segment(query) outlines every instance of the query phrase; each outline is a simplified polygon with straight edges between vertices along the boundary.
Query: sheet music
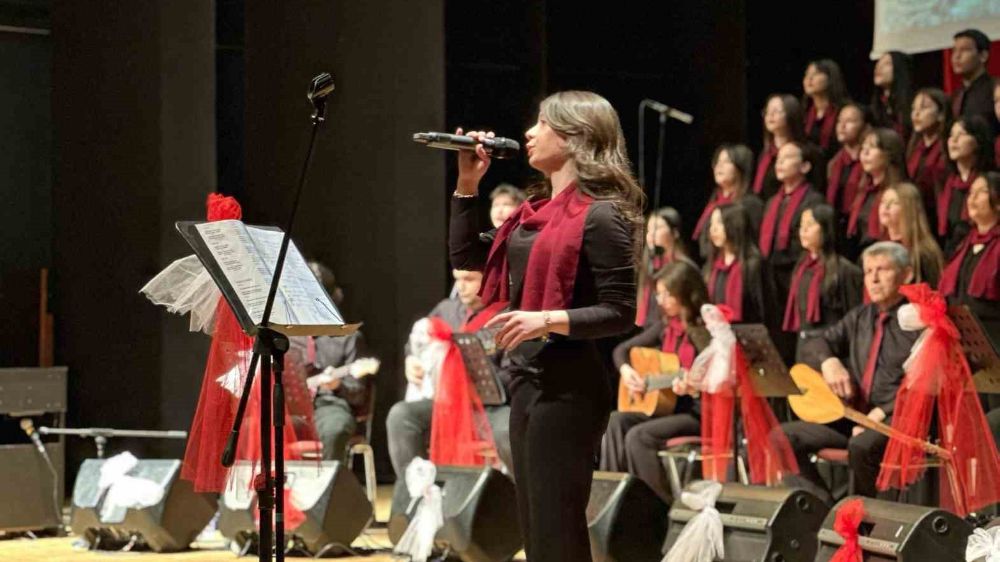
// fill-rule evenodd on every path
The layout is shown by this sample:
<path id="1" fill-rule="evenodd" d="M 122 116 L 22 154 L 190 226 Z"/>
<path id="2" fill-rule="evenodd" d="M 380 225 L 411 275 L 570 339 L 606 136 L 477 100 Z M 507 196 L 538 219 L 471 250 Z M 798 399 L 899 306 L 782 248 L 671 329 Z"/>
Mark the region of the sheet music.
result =
<path id="1" fill-rule="evenodd" d="M 282 232 L 246 226 L 236 219 L 198 224 L 197 229 L 207 247 L 220 266 L 254 323 L 260 324 L 282 237 Z M 308 266 L 293 242 L 289 247 L 270 319 L 271 324 L 292 325 L 341 325 L 345 322 Z"/>

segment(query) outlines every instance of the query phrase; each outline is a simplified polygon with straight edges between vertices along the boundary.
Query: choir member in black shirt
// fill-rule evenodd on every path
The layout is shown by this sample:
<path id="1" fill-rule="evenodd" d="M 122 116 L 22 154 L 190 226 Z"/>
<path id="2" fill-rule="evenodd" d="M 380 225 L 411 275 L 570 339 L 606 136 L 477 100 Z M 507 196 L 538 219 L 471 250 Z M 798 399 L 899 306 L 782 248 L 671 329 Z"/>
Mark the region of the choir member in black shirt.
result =
<path id="1" fill-rule="evenodd" d="M 638 294 L 636 326 L 647 327 L 660 319 L 656 302 L 655 284 L 654 279 L 663 268 L 672 263 L 683 260 L 694 267 L 694 263 L 688 256 L 681 234 L 682 223 L 680 213 L 672 207 L 663 207 L 650 214 L 645 226 L 645 239 L 640 266 L 638 270 Z"/>
<path id="2" fill-rule="evenodd" d="M 662 315 L 642 332 L 618 345 L 614 350 L 613 359 L 624 383 L 637 392 L 644 391 L 643 381 L 629 363 L 629 353 L 633 347 L 652 347 L 677 355 L 682 369 L 690 368 L 696 356 L 710 341 L 710 335 L 701 323 L 700 307 L 708 302 L 707 288 L 696 267 L 686 262 L 675 262 L 663 269 L 656 277 L 656 296 Z M 602 444 L 600 469 L 617 472 L 630 472 L 643 480 L 668 504 L 672 500 L 658 455 L 667 440 L 676 437 L 700 434 L 700 411 L 698 399 L 689 395 L 682 378 L 674 382 L 674 389 L 678 396 L 674 412 L 670 415 L 652 418 L 640 413 L 616 411 L 612 413 Z"/>
<path id="3" fill-rule="evenodd" d="M 787 142 L 805 140 L 803 108 L 795 97 L 785 94 L 772 94 L 768 99 L 762 112 L 764 131 L 763 147 L 759 156 L 752 184 L 752 191 L 762 199 L 766 199 L 777 192 L 780 183 L 775 176 L 774 168 L 778 150 Z"/>
<path id="4" fill-rule="evenodd" d="M 784 311 L 782 329 L 797 336 L 801 332 L 825 328 L 841 318 L 862 301 L 862 274 L 860 268 L 836 252 L 837 229 L 836 212 L 827 204 L 819 204 L 803 210 L 798 234 L 803 251 L 794 271 Z M 801 350 L 796 351 L 796 361 L 801 361 Z M 803 340 L 798 338 L 800 348 Z"/>
<path id="5" fill-rule="evenodd" d="M 879 201 L 884 188 L 905 179 L 904 145 L 902 139 L 895 131 L 885 128 L 876 128 L 866 136 L 862 144 L 861 161 L 865 174 L 852 203 L 846 230 L 848 241 L 845 254 L 849 259 L 855 260 L 862 249 L 881 238 L 881 230 L 878 214 Z"/>
<path id="6" fill-rule="evenodd" d="M 952 126 L 947 146 L 949 157 L 949 173 L 936 198 L 936 221 L 935 230 L 946 256 L 951 256 L 957 246 L 969 231 L 968 218 L 968 211 L 965 201 L 969 188 L 976 177 L 992 169 L 993 159 L 993 141 L 992 132 L 987 123 L 977 116 L 957 118 Z"/>
<path id="7" fill-rule="evenodd" d="M 820 59 L 809 62 L 803 80 L 803 103 L 805 110 L 805 122 L 804 126 L 806 139 L 820 148 L 825 162 L 838 151 L 837 136 L 835 130 L 839 108 L 849 100 L 839 64 L 830 59 Z"/>
<path id="8" fill-rule="evenodd" d="M 984 33 L 976 29 L 966 29 L 955 34 L 951 58 L 952 70 L 961 77 L 962 87 L 952 93 L 952 110 L 955 117 L 969 118 L 976 116 L 982 118 L 994 135 L 998 129 L 993 107 L 993 81 L 986 68 L 990 52 L 990 40 Z"/>
<path id="9" fill-rule="evenodd" d="M 885 189 L 881 198 L 879 208 L 879 218 L 883 231 L 883 239 L 899 243 L 909 250 L 914 283 L 926 283 L 933 288 L 937 288 L 944 262 L 944 256 L 930 229 L 922 201 L 922 195 L 912 183 L 900 182 Z"/>
<path id="10" fill-rule="evenodd" d="M 814 368 L 818 367 L 831 390 L 844 400 L 853 401 L 857 408 L 874 420 L 888 422 L 894 410 L 896 394 L 904 375 L 903 365 L 920 332 L 902 330 L 896 314 L 905 300 L 898 290 L 911 276 L 908 252 L 899 244 L 883 241 L 867 247 L 862 258 L 865 287 L 872 302 L 858 306 L 834 324 L 825 329 L 820 336 L 807 340 L 803 345 L 803 354 Z M 789 477 L 787 484 L 801 486 L 810 490 L 829 501 L 830 496 L 809 456 L 824 448 L 847 448 L 857 494 L 869 497 L 875 497 L 877 477 L 888 438 L 880 433 L 857 426 L 848 420 L 842 419 L 827 425 L 798 421 L 782 424 L 797 457 L 801 473 L 799 477 Z"/>
<path id="11" fill-rule="evenodd" d="M 911 129 L 910 114 L 912 92 L 912 59 L 909 55 L 896 51 L 891 51 L 882 55 L 876 63 L 873 81 L 875 86 L 871 104 L 875 126 L 889 128 L 897 132 L 904 140 L 908 138 Z"/>
<path id="12" fill-rule="evenodd" d="M 952 122 L 951 107 L 946 94 L 938 88 L 924 88 L 919 90 L 914 98 L 911 111 L 913 130 L 907 149 L 907 169 L 908 175 L 920 191 L 928 216 L 935 216 L 935 197 L 946 179 L 948 157 L 946 145 Z"/>
<path id="13" fill-rule="evenodd" d="M 489 196 L 491 201 L 490 212 L 490 216 L 491 222 L 494 228 L 499 228 L 502 223 L 523 203 L 526 198 L 524 191 L 513 185 L 506 183 L 502 183 L 492 190 Z"/>
<path id="14" fill-rule="evenodd" d="M 752 151 L 743 144 L 723 144 L 716 149 L 712 159 L 712 171 L 715 186 L 708 202 L 699 218 L 692 235 L 692 240 L 697 241 L 701 260 L 707 259 L 712 247 L 708 234 L 709 220 L 714 209 L 721 204 L 731 202 L 741 202 L 748 215 L 755 237 L 763 216 L 763 202 L 749 190 L 754 164 Z"/>
<path id="15" fill-rule="evenodd" d="M 632 176 L 618 115 L 607 100 L 591 92 L 567 91 L 553 94 L 541 102 L 537 123 L 526 132 L 528 163 L 546 177 L 534 195 L 511 216 L 497 232 L 491 244 L 480 238 L 477 188 L 491 161 L 483 147 L 459 153 L 458 187 L 452 202 L 448 248 L 454 268 L 484 270 L 482 297 L 487 307 L 507 300 L 512 311 L 496 315 L 486 326 L 498 328 L 496 344 L 505 354 L 504 368 L 512 374 L 510 429 L 519 516 L 528 561 L 591 561 L 586 513 L 597 446 L 605 430 L 611 404 L 608 372 L 596 340 L 620 335 L 634 327 L 636 298 L 635 265 L 638 260 L 642 191 Z M 492 133 L 472 132 L 468 135 L 481 139 Z"/>
<path id="16" fill-rule="evenodd" d="M 763 274 L 762 259 L 749 227 L 747 214 L 740 203 L 726 203 L 719 206 L 712 212 L 709 228 L 709 236 L 712 243 L 712 250 L 704 267 L 704 272 L 711 301 L 716 304 L 725 304 L 733 310 L 732 323 L 760 323 L 765 321 L 767 304 L 773 294 L 773 286 Z"/>
<path id="17" fill-rule="evenodd" d="M 826 200 L 840 214 L 842 226 L 846 226 L 847 217 L 864 174 L 860 161 L 861 143 L 871 129 L 871 116 L 868 107 L 855 102 L 848 102 L 839 110 L 836 128 L 836 134 L 840 149 L 830 160 L 827 167 Z"/>

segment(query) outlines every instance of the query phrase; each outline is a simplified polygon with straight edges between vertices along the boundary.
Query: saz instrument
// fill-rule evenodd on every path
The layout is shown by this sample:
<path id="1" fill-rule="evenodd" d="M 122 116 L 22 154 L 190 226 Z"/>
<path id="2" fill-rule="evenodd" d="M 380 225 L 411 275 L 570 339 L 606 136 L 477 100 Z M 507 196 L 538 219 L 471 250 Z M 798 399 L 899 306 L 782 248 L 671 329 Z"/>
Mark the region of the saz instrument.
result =
<path id="1" fill-rule="evenodd" d="M 637 392 L 631 391 L 622 379 L 619 383 L 618 402 L 618 410 L 624 412 L 641 413 L 651 417 L 663 416 L 673 414 L 678 397 L 672 390 L 673 381 L 684 376 L 685 372 L 681 369 L 678 356 L 652 348 L 635 347 L 630 350 L 629 361 L 631 366 L 645 382 L 645 392 Z"/>
<path id="2" fill-rule="evenodd" d="M 377 373 L 381 362 L 375 358 L 360 358 L 352 363 L 338 367 L 328 367 L 320 373 L 309 377 L 305 380 L 310 391 L 315 392 L 322 386 L 343 378 L 350 374 L 352 365 L 356 365 L 356 378 L 360 379 Z"/>

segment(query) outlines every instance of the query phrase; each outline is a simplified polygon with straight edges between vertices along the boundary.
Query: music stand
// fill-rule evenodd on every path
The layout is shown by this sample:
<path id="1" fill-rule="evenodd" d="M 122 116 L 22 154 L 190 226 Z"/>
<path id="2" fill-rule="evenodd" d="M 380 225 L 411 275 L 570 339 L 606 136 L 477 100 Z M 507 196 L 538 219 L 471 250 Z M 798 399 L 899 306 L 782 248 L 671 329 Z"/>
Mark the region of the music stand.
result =
<path id="1" fill-rule="evenodd" d="M 948 308 L 948 314 L 958 329 L 963 350 L 974 374 L 973 378 L 977 392 L 987 394 L 1000 394 L 1000 358 L 992 341 L 980 322 L 966 305 L 953 305 Z"/>
<path id="2" fill-rule="evenodd" d="M 456 332 L 451 338 L 459 350 L 468 375 L 476 390 L 484 406 L 499 406 L 507 403 L 507 395 L 505 387 L 501 381 L 495 365 L 491 359 L 481 334 Z M 492 345 L 492 332 L 488 336 Z"/>

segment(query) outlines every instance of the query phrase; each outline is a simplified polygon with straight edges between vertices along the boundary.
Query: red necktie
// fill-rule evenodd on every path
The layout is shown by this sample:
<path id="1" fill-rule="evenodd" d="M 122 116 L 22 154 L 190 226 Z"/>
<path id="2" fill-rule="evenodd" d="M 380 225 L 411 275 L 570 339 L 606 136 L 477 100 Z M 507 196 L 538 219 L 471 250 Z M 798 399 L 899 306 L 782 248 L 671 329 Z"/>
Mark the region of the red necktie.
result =
<path id="1" fill-rule="evenodd" d="M 875 330 L 871 348 L 866 363 L 862 381 L 862 393 L 866 402 L 868 402 L 873 381 L 877 362 L 883 337 L 885 323 L 888 318 L 888 313 L 884 312 L 880 312 L 876 322 Z"/>

